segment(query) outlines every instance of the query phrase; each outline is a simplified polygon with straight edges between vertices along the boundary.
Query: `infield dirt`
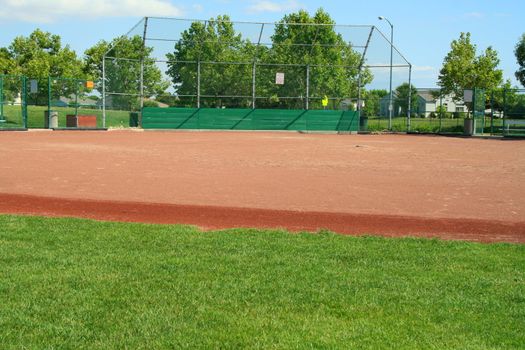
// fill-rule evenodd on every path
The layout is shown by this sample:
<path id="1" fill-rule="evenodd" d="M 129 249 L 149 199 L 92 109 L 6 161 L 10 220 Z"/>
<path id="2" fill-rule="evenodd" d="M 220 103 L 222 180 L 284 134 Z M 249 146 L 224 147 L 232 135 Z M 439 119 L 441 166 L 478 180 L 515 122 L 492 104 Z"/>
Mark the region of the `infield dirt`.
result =
<path id="1" fill-rule="evenodd" d="M 122 131 L 98 132 L 42 132 L 0 133 L 0 146 L 4 154 L 0 167 L 0 212 L 60 216 L 74 216 L 108 220 L 193 224 L 209 229 L 236 227 L 281 227 L 296 231 L 305 230 L 330 229 L 340 233 L 424 236 L 485 241 L 525 242 L 525 141 L 472 139 L 405 135 L 338 135 L 250 132 L 144 132 Z"/>

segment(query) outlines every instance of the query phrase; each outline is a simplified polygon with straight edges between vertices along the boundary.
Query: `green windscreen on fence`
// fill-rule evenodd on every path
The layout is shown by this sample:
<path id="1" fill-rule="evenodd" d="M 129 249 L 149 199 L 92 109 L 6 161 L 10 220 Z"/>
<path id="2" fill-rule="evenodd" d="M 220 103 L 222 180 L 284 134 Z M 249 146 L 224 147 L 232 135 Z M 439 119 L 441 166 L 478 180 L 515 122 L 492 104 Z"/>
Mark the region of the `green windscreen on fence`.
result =
<path id="1" fill-rule="evenodd" d="M 233 130 L 285 130 L 308 131 L 358 131 L 359 125 L 359 112 L 355 111 L 311 110 L 254 109 L 185 108 L 168 108 L 144 107 L 142 115 L 142 128 L 147 129 L 210 129 Z"/>

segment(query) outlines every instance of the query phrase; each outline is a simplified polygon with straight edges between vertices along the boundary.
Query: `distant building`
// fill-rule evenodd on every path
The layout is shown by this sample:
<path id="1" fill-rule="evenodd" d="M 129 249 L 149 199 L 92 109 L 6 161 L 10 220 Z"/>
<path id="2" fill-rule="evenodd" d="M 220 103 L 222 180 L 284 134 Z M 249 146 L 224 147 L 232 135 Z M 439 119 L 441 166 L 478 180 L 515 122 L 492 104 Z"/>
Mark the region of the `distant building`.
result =
<path id="1" fill-rule="evenodd" d="M 73 97 L 61 97 L 57 100 L 53 100 L 51 101 L 51 105 L 57 107 L 71 107 L 76 105 L 77 104 L 82 107 L 89 107 L 96 108 L 97 106 L 97 100 L 88 98 L 80 98 L 76 99 Z"/>
<path id="2" fill-rule="evenodd" d="M 459 112 L 466 112 L 467 110 L 463 101 L 464 100 L 455 101 L 451 95 L 447 95 L 440 97 L 434 93 L 439 90 L 429 89 L 417 89 L 418 95 L 418 99 L 417 103 L 412 111 L 413 114 L 417 114 L 419 117 L 426 118 L 430 117 L 433 113 L 437 115 L 439 106 L 444 106 L 444 112 L 454 113 Z M 380 116 L 384 117 L 388 117 L 388 110 L 390 93 L 380 99 Z M 397 96 L 394 90 L 393 95 L 393 117 L 397 117 L 401 115 L 401 108 L 398 103 L 396 103 Z"/>

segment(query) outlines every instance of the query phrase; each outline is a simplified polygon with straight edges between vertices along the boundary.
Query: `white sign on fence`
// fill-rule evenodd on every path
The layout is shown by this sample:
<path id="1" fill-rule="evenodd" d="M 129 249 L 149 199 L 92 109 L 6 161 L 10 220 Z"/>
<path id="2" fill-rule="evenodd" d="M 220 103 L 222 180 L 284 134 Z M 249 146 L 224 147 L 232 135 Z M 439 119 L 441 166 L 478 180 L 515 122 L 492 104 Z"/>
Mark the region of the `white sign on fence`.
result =
<path id="1" fill-rule="evenodd" d="M 471 89 L 467 89 L 465 90 L 464 91 L 464 102 L 472 102 L 473 100 L 473 90 Z"/>
<path id="2" fill-rule="evenodd" d="M 281 85 L 284 85 L 284 73 L 280 72 L 278 72 L 276 73 L 275 84 Z"/>
<path id="3" fill-rule="evenodd" d="M 38 91 L 38 81 L 36 80 L 30 80 L 30 93 L 37 93 Z"/>

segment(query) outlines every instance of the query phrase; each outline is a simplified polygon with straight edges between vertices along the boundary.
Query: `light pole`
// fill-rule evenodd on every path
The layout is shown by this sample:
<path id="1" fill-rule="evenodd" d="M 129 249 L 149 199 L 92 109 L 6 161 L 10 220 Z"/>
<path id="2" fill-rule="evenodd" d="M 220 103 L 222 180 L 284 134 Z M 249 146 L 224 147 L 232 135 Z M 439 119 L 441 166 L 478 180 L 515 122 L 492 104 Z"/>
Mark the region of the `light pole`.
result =
<path id="1" fill-rule="evenodd" d="M 389 105 L 389 124 L 388 129 L 392 131 L 392 123 L 393 101 L 392 81 L 392 77 L 393 51 L 393 38 L 394 28 L 392 23 L 387 18 L 383 16 L 379 16 L 378 19 L 380 20 L 384 20 L 388 22 L 391 28 L 391 37 L 390 41 L 391 45 L 390 62 L 390 81 L 389 86 L 390 84 L 389 90 L 390 88 Z"/>

